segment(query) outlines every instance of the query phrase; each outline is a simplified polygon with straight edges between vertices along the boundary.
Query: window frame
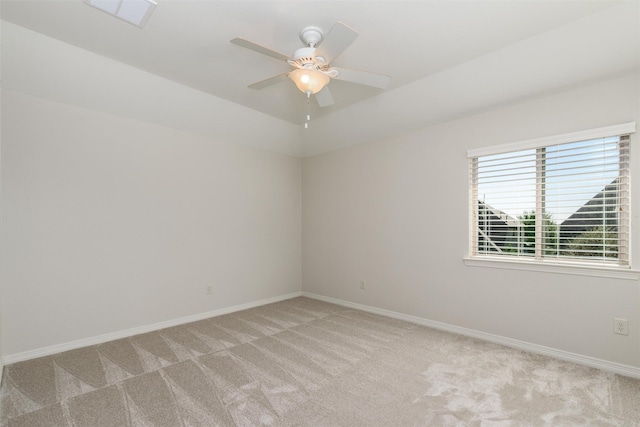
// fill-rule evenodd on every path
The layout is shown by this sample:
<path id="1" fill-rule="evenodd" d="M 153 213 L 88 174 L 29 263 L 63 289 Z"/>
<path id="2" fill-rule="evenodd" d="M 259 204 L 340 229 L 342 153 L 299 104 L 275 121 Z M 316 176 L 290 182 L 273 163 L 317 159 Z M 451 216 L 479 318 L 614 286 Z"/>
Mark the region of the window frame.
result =
<path id="1" fill-rule="evenodd" d="M 583 261 L 550 259 L 533 259 L 521 257 L 495 256 L 488 254 L 473 254 L 474 240 L 478 237 L 474 234 L 477 230 L 473 209 L 475 201 L 474 190 L 471 179 L 469 179 L 469 199 L 468 226 L 469 232 L 468 255 L 462 259 L 467 266 L 550 272 L 636 280 L 640 279 L 640 271 L 632 269 L 632 258 L 629 256 L 628 265 L 616 266 L 596 263 L 590 264 L 587 260 Z M 615 125 L 580 131 L 493 146 L 483 147 L 467 150 L 467 157 L 470 164 L 473 158 L 539 148 L 560 144 L 628 134 L 630 138 L 629 145 L 633 140 L 632 135 L 636 130 L 636 122 L 628 122 Z M 629 167 L 630 173 L 638 173 L 634 168 L 630 163 Z M 629 233 L 627 244 L 631 245 L 632 233 Z M 631 193 L 629 199 L 629 206 L 631 206 Z M 472 174 L 471 167 L 468 174 Z"/>

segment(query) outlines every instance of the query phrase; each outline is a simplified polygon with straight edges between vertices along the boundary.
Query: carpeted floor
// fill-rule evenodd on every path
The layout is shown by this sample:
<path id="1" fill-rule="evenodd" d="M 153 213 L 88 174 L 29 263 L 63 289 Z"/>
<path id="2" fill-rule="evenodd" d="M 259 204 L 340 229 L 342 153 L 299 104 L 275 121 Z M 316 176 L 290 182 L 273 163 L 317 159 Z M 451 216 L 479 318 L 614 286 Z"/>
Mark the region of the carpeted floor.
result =
<path id="1" fill-rule="evenodd" d="M 261 307 L 7 366 L 1 389 L 1 426 L 54 426 L 212 426 L 217 425 L 348 426 L 640 426 L 640 381 L 593 369 L 306 298 L 297 298 Z"/>

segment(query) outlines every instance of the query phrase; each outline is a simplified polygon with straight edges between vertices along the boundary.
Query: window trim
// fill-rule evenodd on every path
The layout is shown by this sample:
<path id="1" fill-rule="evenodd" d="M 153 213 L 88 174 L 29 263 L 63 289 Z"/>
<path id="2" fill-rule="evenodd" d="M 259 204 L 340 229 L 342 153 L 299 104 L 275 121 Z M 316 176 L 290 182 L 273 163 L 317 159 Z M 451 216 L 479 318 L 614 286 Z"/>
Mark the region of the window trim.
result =
<path id="1" fill-rule="evenodd" d="M 638 281 L 640 278 L 640 270 L 634 270 L 627 266 L 621 267 L 607 267 L 585 264 L 568 263 L 553 261 L 554 262 L 544 261 L 500 258 L 482 255 L 463 257 L 464 265 L 472 267 L 480 267 L 513 270 L 542 272 L 597 277 Z"/>
<path id="2" fill-rule="evenodd" d="M 470 230 L 474 227 L 470 227 L 468 253 L 463 259 L 465 266 L 546 272 L 555 273 L 634 280 L 640 280 L 640 271 L 632 269 L 631 265 L 621 266 L 613 266 L 591 265 L 584 262 L 576 263 L 553 260 L 535 260 L 519 258 L 495 257 L 488 255 L 471 255 L 474 236 Z M 535 149 L 551 145 L 607 137 L 614 135 L 629 134 L 636 133 L 636 122 L 634 121 L 604 127 L 521 141 L 493 146 L 483 147 L 467 150 L 467 159 L 529 149 Z M 469 193 L 469 203 L 472 203 L 473 196 L 471 187 Z"/>
<path id="3" fill-rule="evenodd" d="M 544 147 L 555 144 L 559 144 L 601 138 L 616 135 L 632 133 L 636 132 L 636 121 L 604 127 L 580 131 L 522 141 L 494 146 L 476 148 L 467 150 L 467 158 L 471 158 L 505 153 L 507 152 L 524 150 Z"/>

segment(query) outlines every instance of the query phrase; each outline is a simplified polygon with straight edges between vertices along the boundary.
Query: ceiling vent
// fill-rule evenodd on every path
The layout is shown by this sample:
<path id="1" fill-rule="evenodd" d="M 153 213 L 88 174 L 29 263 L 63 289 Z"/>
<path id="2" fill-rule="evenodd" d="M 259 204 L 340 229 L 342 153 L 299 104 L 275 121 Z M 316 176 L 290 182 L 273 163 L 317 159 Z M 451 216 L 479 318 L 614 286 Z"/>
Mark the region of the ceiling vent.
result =
<path id="1" fill-rule="evenodd" d="M 94 7 L 141 28 L 143 27 L 157 4 L 155 0 L 84 0 L 86 4 Z"/>

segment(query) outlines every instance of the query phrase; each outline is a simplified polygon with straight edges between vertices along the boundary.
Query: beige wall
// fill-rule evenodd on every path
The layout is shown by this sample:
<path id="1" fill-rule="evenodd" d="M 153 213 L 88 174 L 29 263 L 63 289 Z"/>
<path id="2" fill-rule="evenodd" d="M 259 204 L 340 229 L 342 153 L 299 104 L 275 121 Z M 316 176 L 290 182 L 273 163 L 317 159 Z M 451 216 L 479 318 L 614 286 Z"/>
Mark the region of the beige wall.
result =
<path id="1" fill-rule="evenodd" d="M 303 290 L 619 363 L 640 367 L 640 290 L 636 281 L 465 267 L 462 261 L 468 249 L 467 149 L 638 120 L 638 75 L 625 77 L 363 145 L 300 160 L 236 144 L 263 147 L 262 138 L 296 134 L 298 128 L 208 96 L 14 26 L 9 26 L 10 43 L 3 45 L 2 148 L 2 223 L 0 231 L 3 356 L 10 356 Z M 612 335 L 613 316 L 630 320 L 630 336 Z M 632 217 L 634 247 L 640 246 L 640 215 Z M 189 118 L 196 114 L 214 118 L 203 128 L 194 127 Z M 121 100 L 113 105 L 101 100 L 101 93 L 117 90 Z M 632 143 L 634 171 L 640 168 L 636 135 Z M 632 174 L 634 195 L 640 187 L 640 174 Z M 145 98 L 152 97 L 158 108 L 143 108 Z M 640 251 L 633 252 L 634 268 L 640 269 Z M 639 197 L 633 197 L 633 212 L 640 212 Z M 203 293 L 208 283 L 214 286 L 213 296 Z M 367 280 L 367 290 L 359 290 L 359 280 Z M 417 95 L 420 105 L 430 101 Z"/>
<path id="2" fill-rule="evenodd" d="M 225 143 L 208 138 L 4 90 L 2 102 L 2 180 L 3 190 L 2 257 L 4 356 L 11 355 L 300 291 L 301 285 L 301 180 L 300 159 Z M 205 286 L 213 283 L 213 295 L 205 295 Z"/>
<path id="3" fill-rule="evenodd" d="M 417 131 L 366 145 L 357 146 L 305 159 L 303 165 L 303 291 L 419 317 L 631 366 L 640 366 L 640 293 L 637 281 L 531 272 L 513 271 L 465 266 L 462 259 L 468 254 L 468 149 L 517 141 L 638 120 L 638 75 L 633 75 Z M 630 320 L 630 336 L 613 335 L 612 324 L 614 316 Z M 634 197 L 633 246 L 638 248 L 639 211 L 638 198 Z M 633 168 L 640 170 L 638 136 L 634 135 L 632 141 Z M 640 173 L 633 173 L 634 196 L 640 187 Z M 367 280 L 367 290 L 359 289 L 360 280 Z M 640 268 L 636 250 L 633 268 Z"/>
<path id="4" fill-rule="evenodd" d="M 77 346 L 95 340 L 228 308 L 301 292 L 301 159 L 264 151 L 265 146 L 284 152 L 292 150 L 285 141 L 300 133 L 298 127 L 9 23 L 2 21 L 2 224 L 0 233 L 3 357 L 12 361 Z M 214 286 L 212 295 L 204 294 L 207 284 Z"/>
<path id="5" fill-rule="evenodd" d="M 2 308 L 2 300 L 1 296 L 2 292 L 2 283 L 3 279 L 2 272 L 2 267 L 3 263 L 2 260 L 1 247 L 0 249 L 0 381 L 1 379 L 4 365 L 2 355 L 3 355 L 2 338 L 2 321 L 3 317 Z M 1 163 L 2 141 L 2 134 L 1 130 L 2 126 L 2 108 L 1 104 L 2 98 L 2 90 L 0 87 L 0 228 L 2 223 L 2 178 Z M 2 22 L 0 19 L 0 47 L 2 44 L 2 32 L 1 30 L 2 26 Z M 0 68 L 0 82 L 2 80 L 1 66 Z"/>

